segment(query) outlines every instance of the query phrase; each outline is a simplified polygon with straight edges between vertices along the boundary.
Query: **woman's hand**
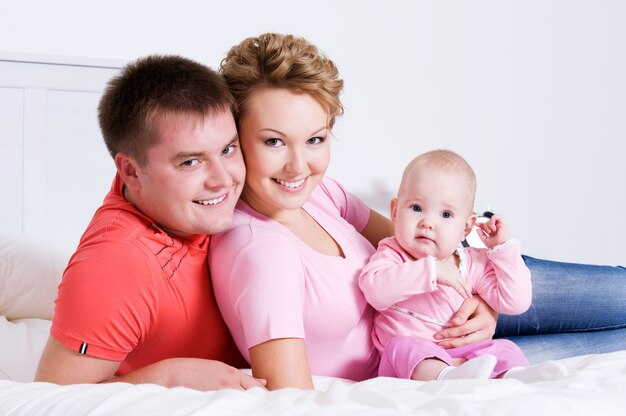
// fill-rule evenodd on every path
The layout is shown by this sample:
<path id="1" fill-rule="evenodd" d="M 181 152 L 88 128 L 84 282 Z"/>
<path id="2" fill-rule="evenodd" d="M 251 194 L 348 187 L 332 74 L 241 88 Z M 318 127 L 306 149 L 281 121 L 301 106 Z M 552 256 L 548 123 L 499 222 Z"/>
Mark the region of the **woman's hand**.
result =
<path id="1" fill-rule="evenodd" d="M 472 298 L 466 299 L 457 312 L 451 322 L 452 326 L 435 334 L 435 340 L 443 340 L 436 343 L 443 348 L 450 348 L 462 346 L 480 341 L 491 339 L 495 333 L 497 317 L 497 313 L 479 296 L 475 295 Z"/>

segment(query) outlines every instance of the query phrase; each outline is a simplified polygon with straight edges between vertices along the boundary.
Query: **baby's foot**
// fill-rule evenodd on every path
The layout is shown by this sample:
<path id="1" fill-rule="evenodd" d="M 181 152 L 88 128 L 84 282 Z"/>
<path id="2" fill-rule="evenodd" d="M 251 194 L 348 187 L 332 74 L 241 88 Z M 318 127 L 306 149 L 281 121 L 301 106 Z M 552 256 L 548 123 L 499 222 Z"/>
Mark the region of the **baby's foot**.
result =
<path id="1" fill-rule="evenodd" d="M 469 360 L 457 367 L 451 366 L 444 368 L 439 374 L 437 378 L 439 380 L 468 379 L 488 379 L 496 366 L 497 360 L 494 355 L 486 354 Z"/>

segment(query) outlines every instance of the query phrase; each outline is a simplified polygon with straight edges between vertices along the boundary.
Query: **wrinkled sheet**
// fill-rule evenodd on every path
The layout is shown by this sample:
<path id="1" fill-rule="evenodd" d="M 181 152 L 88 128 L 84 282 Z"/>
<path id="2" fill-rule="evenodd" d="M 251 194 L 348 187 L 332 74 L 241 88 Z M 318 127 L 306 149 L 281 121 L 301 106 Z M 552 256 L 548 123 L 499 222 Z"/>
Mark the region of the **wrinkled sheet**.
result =
<path id="1" fill-rule="evenodd" d="M 245 392 L 230 390 L 202 392 L 186 388 L 166 388 L 153 384 L 133 385 L 122 383 L 62 386 L 45 383 L 24 383 L 0 380 L 0 415 L 144 415 L 305 415 L 383 415 L 404 414 L 463 415 L 626 415 L 626 350 L 608 354 L 582 356 L 561 360 L 569 369 L 569 374 L 556 380 L 525 384 L 516 380 L 466 380 L 419 382 L 387 378 L 379 378 L 357 383 L 325 377 L 315 377 L 316 391 L 289 389 L 269 392 L 257 387 Z"/>

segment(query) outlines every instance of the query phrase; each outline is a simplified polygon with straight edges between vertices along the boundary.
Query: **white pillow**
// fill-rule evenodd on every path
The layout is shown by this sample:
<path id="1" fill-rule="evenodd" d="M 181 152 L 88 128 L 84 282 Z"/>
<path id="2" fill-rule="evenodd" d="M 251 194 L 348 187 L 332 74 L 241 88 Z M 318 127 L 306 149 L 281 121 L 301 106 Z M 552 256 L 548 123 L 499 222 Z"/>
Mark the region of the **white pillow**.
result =
<path id="1" fill-rule="evenodd" d="M 52 318 L 58 285 L 69 258 L 69 253 L 57 247 L 22 236 L 0 234 L 0 314 L 10 320 L 32 318 L 48 319 Z"/>
<path id="2" fill-rule="evenodd" d="M 25 382 L 33 381 L 40 358 L 49 335 L 51 321 L 40 319 L 28 319 L 13 321 L 7 321 L 5 317 L 0 316 L 0 379 L 4 379 Z"/>

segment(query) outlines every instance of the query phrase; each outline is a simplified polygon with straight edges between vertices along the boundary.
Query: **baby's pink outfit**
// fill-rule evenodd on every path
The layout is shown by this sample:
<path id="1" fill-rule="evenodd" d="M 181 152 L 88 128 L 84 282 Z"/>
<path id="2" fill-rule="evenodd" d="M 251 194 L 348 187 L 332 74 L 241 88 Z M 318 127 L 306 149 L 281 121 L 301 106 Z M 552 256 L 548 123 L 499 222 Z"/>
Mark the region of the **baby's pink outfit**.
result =
<path id="1" fill-rule="evenodd" d="M 363 269 L 359 278 L 359 285 L 369 303 L 377 310 L 374 320 L 373 342 L 382 354 L 379 375 L 409 378 L 416 365 L 424 359 L 436 357 L 451 365 L 451 358 L 472 358 L 484 354 L 493 354 L 499 359 L 492 377 L 516 366 L 527 366 L 528 362 L 519 347 L 507 340 L 491 340 L 446 350 L 435 345 L 434 334 L 445 327 L 465 300 L 454 288 L 436 284 L 436 259 L 431 256 L 416 260 L 402 248 L 393 236 L 380 241 L 377 251 Z M 461 248 L 457 250 L 460 260 L 459 270 L 472 292 L 479 295 L 497 312 L 507 314 L 520 314 L 527 310 L 531 302 L 531 288 L 530 273 L 521 256 L 519 242 L 510 240 L 492 249 Z"/>

